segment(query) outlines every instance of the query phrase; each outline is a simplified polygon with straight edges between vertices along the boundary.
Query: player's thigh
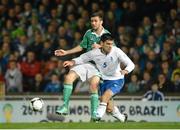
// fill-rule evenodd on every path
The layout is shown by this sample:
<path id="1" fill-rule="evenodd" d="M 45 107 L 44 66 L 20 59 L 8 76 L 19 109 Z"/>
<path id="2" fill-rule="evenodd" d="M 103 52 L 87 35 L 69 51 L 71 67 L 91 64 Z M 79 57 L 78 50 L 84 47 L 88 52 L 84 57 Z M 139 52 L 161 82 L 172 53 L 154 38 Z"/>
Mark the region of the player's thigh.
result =
<path id="1" fill-rule="evenodd" d="M 65 75 L 65 79 L 64 82 L 67 83 L 72 83 L 79 77 L 77 73 L 74 71 L 72 70 L 71 69 L 67 75 Z"/>
<path id="2" fill-rule="evenodd" d="M 89 79 L 90 89 L 97 89 L 100 81 L 100 77 L 95 75 L 96 76 L 93 76 Z"/>
<path id="3" fill-rule="evenodd" d="M 71 67 L 71 71 L 73 71 L 79 76 L 82 81 L 83 82 L 87 80 L 88 79 L 87 74 L 88 74 L 88 70 L 86 66 L 88 66 L 88 64 L 80 64 L 82 65 L 77 65 L 72 68 Z"/>
<path id="4" fill-rule="evenodd" d="M 89 63 L 88 65 L 87 63 L 85 67 L 87 71 L 87 78 L 90 79 L 91 79 L 95 76 L 101 77 L 99 76 L 101 76 L 99 71 L 98 70 L 95 66 L 95 65 Z M 96 80 L 95 78 L 94 80 Z"/>
<path id="5" fill-rule="evenodd" d="M 116 80 L 112 81 L 110 87 L 107 89 L 109 89 L 113 92 L 113 96 L 121 92 L 122 89 L 124 84 L 124 79 L 118 79 L 120 80 Z"/>

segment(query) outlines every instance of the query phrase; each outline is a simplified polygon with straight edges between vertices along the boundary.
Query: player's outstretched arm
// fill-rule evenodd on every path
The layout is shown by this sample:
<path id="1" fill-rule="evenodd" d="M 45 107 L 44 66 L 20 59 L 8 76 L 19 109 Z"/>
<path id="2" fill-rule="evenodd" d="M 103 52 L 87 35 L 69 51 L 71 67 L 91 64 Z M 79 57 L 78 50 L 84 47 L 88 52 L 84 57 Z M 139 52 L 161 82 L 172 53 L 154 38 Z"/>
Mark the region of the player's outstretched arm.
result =
<path id="1" fill-rule="evenodd" d="M 76 53 L 80 52 L 84 49 L 79 45 L 69 50 L 62 50 L 64 49 L 55 50 L 54 53 L 56 56 L 63 56 Z"/>
<path id="2" fill-rule="evenodd" d="M 96 44 L 96 43 L 92 45 L 93 50 L 94 49 L 101 48 L 101 45 L 100 44 Z"/>
<path id="3" fill-rule="evenodd" d="M 76 62 L 72 60 L 70 61 L 66 61 L 63 63 L 63 67 L 70 67 L 74 65 L 75 63 Z"/>
<path id="4" fill-rule="evenodd" d="M 62 56 L 67 55 L 67 51 L 66 51 L 62 49 L 58 49 L 60 50 L 55 50 L 54 53 L 55 56 Z"/>
<path id="5" fill-rule="evenodd" d="M 126 70 L 122 70 L 120 71 L 122 75 L 127 75 L 129 72 Z"/>

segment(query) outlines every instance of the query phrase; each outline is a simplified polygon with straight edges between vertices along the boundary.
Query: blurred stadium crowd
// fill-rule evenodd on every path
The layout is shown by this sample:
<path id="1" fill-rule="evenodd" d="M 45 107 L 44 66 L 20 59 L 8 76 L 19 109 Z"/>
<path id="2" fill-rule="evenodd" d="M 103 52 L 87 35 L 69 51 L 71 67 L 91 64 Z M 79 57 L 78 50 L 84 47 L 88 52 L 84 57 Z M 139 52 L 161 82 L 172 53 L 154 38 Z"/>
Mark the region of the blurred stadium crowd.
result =
<path id="1" fill-rule="evenodd" d="M 152 82 L 157 81 L 160 91 L 165 92 L 180 93 L 180 0 L 103 0 L 1 0 L 0 3 L 0 82 L 5 84 L 7 93 L 26 92 L 45 92 L 58 93 L 63 91 L 63 77 L 68 72 L 68 68 L 63 68 L 62 64 L 64 60 L 70 59 L 79 55 L 80 54 L 61 57 L 54 57 L 54 50 L 61 48 L 67 50 L 79 44 L 86 30 L 90 28 L 90 21 L 89 16 L 94 12 L 99 11 L 103 14 L 104 18 L 103 26 L 111 32 L 116 38 L 116 45 L 122 49 L 133 60 L 136 65 L 135 69 L 126 79 L 126 83 L 123 91 L 129 93 L 145 92 L 150 89 Z M 75 92 L 81 92 L 81 87 L 75 88 Z"/>

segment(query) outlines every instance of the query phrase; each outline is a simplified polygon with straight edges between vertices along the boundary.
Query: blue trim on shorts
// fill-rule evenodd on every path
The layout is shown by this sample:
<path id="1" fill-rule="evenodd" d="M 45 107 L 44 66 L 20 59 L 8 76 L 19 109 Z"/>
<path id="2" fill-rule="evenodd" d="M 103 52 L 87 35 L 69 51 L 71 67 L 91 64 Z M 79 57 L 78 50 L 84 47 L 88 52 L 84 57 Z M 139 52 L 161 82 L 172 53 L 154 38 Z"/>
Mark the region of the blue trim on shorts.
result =
<path id="1" fill-rule="evenodd" d="M 124 83 L 124 77 L 123 79 L 113 80 L 104 80 L 103 83 L 100 84 L 100 86 L 99 90 L 100 96 L 102 96 L 106 90 L 110 89 L 113 93 L 113 95 L 114 95 L 120 92 L 123 87 Z"/>

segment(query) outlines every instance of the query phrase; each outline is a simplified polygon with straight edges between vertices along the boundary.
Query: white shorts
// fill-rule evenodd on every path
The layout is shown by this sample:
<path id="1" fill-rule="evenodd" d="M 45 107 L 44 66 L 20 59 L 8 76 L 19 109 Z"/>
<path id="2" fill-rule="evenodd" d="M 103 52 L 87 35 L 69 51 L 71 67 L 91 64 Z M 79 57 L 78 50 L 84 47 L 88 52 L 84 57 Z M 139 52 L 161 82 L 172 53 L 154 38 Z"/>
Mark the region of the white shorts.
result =
<path id="1" fill-rule="evenodd" d="M 78 74 L 80 78 L 83 82 L 87 80 L 93 76 L 99 76 L 100 78 L 100 73 L 99 72 L 95 66 L 96 65 L 94 65 L 91 63 L 87 63 L 83 64 L 77 65 L 70 69 L 70 70 L 74 71 Z"/>

